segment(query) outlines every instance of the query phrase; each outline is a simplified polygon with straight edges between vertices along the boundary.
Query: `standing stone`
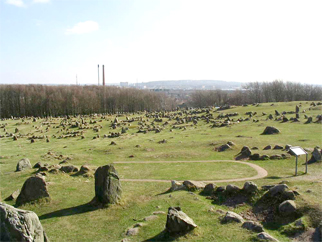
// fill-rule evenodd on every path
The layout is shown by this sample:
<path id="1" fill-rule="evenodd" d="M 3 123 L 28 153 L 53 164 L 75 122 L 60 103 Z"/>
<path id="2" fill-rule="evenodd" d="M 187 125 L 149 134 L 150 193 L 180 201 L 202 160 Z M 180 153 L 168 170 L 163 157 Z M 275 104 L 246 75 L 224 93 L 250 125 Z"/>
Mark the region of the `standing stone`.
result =
<path id="1" fill-rule="evenodd" d="M 49 241 L 41 224 L 38 217 L 35 212 L 25 210 L 17 209 L 12 206 L 8 205 L 4 203 L 0 203 L 0 211 L 1 225 L 0 229 L 1 233 L 0 240 L 3 241 L 21 241 L 44 242 Z"/>
<path id="2" fill-rule="evenodd" d="M 117 203 L 119 202 L 121 198 L 122 190 L 119 177 L 113 165 L 106 165 L 104 166 L 98 167 L 95 173 L 95 196 L 94 201 L 103 204 L 103 205 L 108 204 L 112 204 Z"/>
<path id="3" fill-rule="evenodd" d="M 21 159 L 17 164 L 16 169 L 17 173 L 19 171 L 23 171 L 21 170 L 32 168 L 31 164 L 28 158 L 23 158 L 25 159 Z"/>
<path id="4" fill-rule="evenodd" d="M 28 178 L 25 182 L 18 197 L 17 196 L 16 205 L 18 205 L 19 206 L 26 203 L 35 201 L 42 198 L 48 198 L 50 197 L 48 192 L 47 189 L 46 183 L 43 177 L 41 176 L 35 176 Z"/>
<path id="5" fill-rule="evenodd" d="M 170 207 L 168 210 L 166 225 L 166 230 L 171 233 L 184 233 L 189 231 L 192 230 L 197 227 L 193 220 L 189 217 L 182 211 L 180 207 Z"/>
<path id="6" fill-rule="evenodd" d="M 296 113 L 299 113 L 300 109 L 298 105 L 296 105 Z"/>

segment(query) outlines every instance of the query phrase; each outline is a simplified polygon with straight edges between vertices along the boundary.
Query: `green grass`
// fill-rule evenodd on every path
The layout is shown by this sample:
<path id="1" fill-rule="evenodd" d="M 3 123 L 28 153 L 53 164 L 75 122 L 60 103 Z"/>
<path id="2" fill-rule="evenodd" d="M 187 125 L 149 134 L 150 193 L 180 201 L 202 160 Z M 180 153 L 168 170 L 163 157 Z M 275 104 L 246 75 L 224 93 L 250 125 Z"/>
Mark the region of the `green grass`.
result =
<path id="1" fill-rule="evenodd" d="M 50 152 L 72 158 L 71 163 L 77 166 L 87 164 L 94 168 L 119 161 L 134 162 L 126 164 L 114 164 L 121 178 L 180 180 L 218 180 L 253 176 L 257 173 L 247 165 L 227 162 L 213 163 L 161 163 L 165 161 L 232 160 L 244 145 L 260 148 L 252 152 L 262 154 L 281 154 L 286 152 L 278 150 L 262 151 L 266 145 L 296 145 L 307 148 L 322 147 L 322 124 L 305 124 L 304 113 L 300 114 L 300 123 L 268 121 L 261 113 L 274 114 L 275 108 L 279 111 L 294 111 L 298 101 L 288 103 L 276 103 L 271 107 L 269 103 L 258 106 L 238 107 L 218 112 L 210 111 L 215 118 L 220 113 L 238 112 L 240 116 L 232 118 L 247 117 L 246 112 L 255 110 L 258 114 L 254 118 L 260 122 L 245 121 L 228 127 L 212 128 L 203 120 L 199 120 L 197 125 L 186 124 L 175 125 L 175 119 L 162 118 L 170 123 L 160 133 L 150 132 L 146 134 L 137 133 L 138 121 L 132 122 L 126 134 L 116 138 L 103 138 L 104 134 L 122 131 L 120 126 L 114 131 L 110 125 L 115 116 L 107 116 L 108 120 L 103 120 L 90 127 L 98 124 L 104 126 L 99 130 L 100 138 L 92 139 L 98 134 L 91 129 L 84 130 L 85 140 L 79 137 L 58 139 L 51 136 L 59 136 L 67 132 L 57 127 L 62 119 L 52 119 L 53 123 L 46 133 L 46 125 L 42 125 L 45 119 L 34 122 L 30 119 L 24 119 L 31 124 L 22 124 L 21 119 L 0 121 L 0 125 L 6 123 L 6 132 L 13 133 L 18 128 L 22 134 L 47 135 L 51 141 L 47 144 L 44 139 L 31 144 L 27 137 L 19 138 L 17 142 L 8 137 L 0 138 L 0 192 L 2 200 L 16 190 L 21 188 L 25 180 L 36 172 L 33 169 L 21 172 L 14 172 L 18 161 L 27 156 L 33 165 L 39 161 L 50 164 L 57 164 L 62 161 L 46 154 Z M 51 199 L 50 203 L 28 204 L 21 207 L 37 213 L 51 241 L 119 241 L 125 237 L 126 230 L 145 217 L 159 210 L 166 212 L 169 206 L 180 206 L 195 222 L 199 227 L 176 241 L 252 241 L 255 234 L 243 229 L 237 224 L 222 225 L 219 220 L 222 215 L 208 211 L 212 206 L 215 210 L 220 209 L 241 212 L 250 209 L 249 204 L 235 209 L 214 204 L 198 193 L 189 193 L 184 191 L 162 194 L 170 187 L 170 183 L 138 182 L 122 182 L 123 191 L 122 204 L 112 205 L 104 209 L 91 210 L 86 204 L 94 197 L 94 179 L 70 176 L 66 174 L 48 174 L 46 178 Z M 309 164 L 309 174 L 304 174 L 303 157 L 299 158 L 299 176 L 294 177 L 295 158 L 284 160 L 251 161 L 268 171 L 268 177 L 254 181 L 258 186 L 276 184 L 285 181 L 291 189 L 296 189 L 302 196 L 297 201 L 298 207 L 316 207 L 321 210 L 320 200 L 322 195 L 322 163 Z M 141 241 L 151 238 L 157 238 L 163 230 L 166 222 L 166 215 L 160 215 L 157 220 L 146 222 L 137 236 L 132 237 L 130 241 Z M 322 112 L 321 106 L 310 110 L 309 103 L 302 102 L 301 112 L 305 109 L 308 116 L 315 117 Z M 281 230 L 265 230 L 280 241 L 291 241 Z M 281 130 L 281 135 L 261 135 L 266 126 L 274 126 Z M 236 145 L 230 150 L 223 152 L 215 152 L 214 148 L 228 142 L 233 141 Z M 85 117 L 86 122 L 93 120 L 100 121 L 99 117 L 93 118 Z M 245 182 L 229 182 L 242 187 Z M 160 162 L 151 164 L 137 163 L 141 161 Z M 151 124 L 152 118 L 142 117 L 146 122 Z M 186 130 L 173 128 L 173 126 L 185 126 Z M 127 116 L 135 118 L 144 114 L 133 114 Z M 164 138 L 168 142 L 163 144 L 157 143 Z M 0 135 L 5 135 L 5 131 L 1 128 Z M 117 118 L 125 121 L 125 115 Z M 110 145 L 111 141 L 115 141 L 118 145 Z M 217 185 L 228 185 L 224 181 Z M 162 122 L 154 124 L 162 127 Z M 78 131 L 77 127 L 69 130 Z M 296 115 L 290 113 L 289 118 Z M 12 200 L 9 204 L 14 205 Z"/>
<path id="2" fill-rule="evenodd" d="M 138 179 L 156 179 L 165 180 L 169 179 L 174 180 L 219 180 L 230 179 L 255 176 L 257 173 L 254 169 L 246 165 L 242 164 L 225 162 L 211 163 L 196 163 L 191 162 L 187 163 L 165 163 L 137 164 L 133 163 L 125 164 L 115 164 L 115 167 L 119 173 L 121 178 Z"/>

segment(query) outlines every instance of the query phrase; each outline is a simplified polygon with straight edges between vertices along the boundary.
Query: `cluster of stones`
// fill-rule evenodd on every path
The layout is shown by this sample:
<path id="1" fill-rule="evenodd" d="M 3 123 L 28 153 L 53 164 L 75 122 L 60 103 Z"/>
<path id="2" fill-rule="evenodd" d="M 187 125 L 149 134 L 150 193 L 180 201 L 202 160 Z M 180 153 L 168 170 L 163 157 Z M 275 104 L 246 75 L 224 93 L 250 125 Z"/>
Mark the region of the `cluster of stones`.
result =
<path id="1" fill-rule="evenodd" d="M 245 182 L 243 189 L 231 184 L 230 184 L 225 187 L 221 186 L 218 187 L 212 183 L 206 185 L 201 182 L 189 181 L 185 181 L 182 183 L 176 181 L 172 181 L 170 191 L 186 190 L 189 191 L 201 190 L 201 194 L 208 195 L 208 199 L 217 199 L 217 196 L 222 196 L 226 198 L 242 196 L 246 196 L 248 199 L 257 194 L 259 194 L 259 190 L 257 185 L 251 181 Z M 286 184 L 277 184 L 279 185 L 262 186 L 263 191 L 267 190 L 259 200 L 267 203 L 271 206 L 277 206 L 277 210 L 278 216 L 285 217 L 292 216 L 297 213 L 297 209 L 295 201 L 296 197 L 300 193 L 290 190 Z M 222 219 L 222 223 L 236 222 L 242 224 L 242 228 L 250 230 L 257 233 L 257 237 L 261 239 L 277 241 L 277 240 L 265 232 L 262 225 L 258 222 L 254 221 L 247 221 L 241 216 L 229 210 Z"/>

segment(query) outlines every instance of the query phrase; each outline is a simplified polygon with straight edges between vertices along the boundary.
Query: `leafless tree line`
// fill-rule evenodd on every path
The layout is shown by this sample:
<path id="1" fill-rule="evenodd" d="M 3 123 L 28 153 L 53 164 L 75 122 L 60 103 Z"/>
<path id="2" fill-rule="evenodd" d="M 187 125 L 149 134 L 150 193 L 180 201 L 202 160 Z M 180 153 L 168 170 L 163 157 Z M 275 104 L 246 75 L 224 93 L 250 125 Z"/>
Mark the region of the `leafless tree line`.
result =
<path id="1" fill-rule="evenodd" d="M 37 85 L 0 85 L 0 114 L 1 118 L 15 117 L 34 116 L 44 117 L 49 116 L 74 115 L 82 114 L 81 115 L 97 113 L 113 113 L 134 112 L 148 110 L 146 111 L 169 110 L 174 109 L 176 105 L 173 101 L 164 94 L 131 88 L 122 88 L 110 86 L 59 86 Z"/>
<path id="2" fill-rule="evenodd" d="M 276 80 L 272 82 L 254 82 L 245 84 L 241 90 L 230 91 L 218 90 L 207 90 L 203 91 L 199 90 L 195 91 L 191 96 L 190 105 L 194 107 L 219 106 L 227 104 L 235 105 L 239 105 L 255 103 L 272 102 L 297 101 L 313 101 L 322 100 L 322 86 L 318 86 L 291 82 L 284 82 L 280 80 Z"/>

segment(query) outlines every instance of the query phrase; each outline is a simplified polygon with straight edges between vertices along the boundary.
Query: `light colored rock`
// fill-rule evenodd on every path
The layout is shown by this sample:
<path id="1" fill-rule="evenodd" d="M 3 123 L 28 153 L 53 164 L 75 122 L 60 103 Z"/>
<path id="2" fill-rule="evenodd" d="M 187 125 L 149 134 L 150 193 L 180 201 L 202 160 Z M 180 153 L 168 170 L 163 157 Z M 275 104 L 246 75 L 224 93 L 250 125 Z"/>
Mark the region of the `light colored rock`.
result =
<path id="1" fill-rule="evenodd" d="M 279 241 L 267 233 L 266 232 L 262 232 L 258 234 L 257 233 L 257 238 L 264 240 L 273 241 L 277 242 Z"/>
<path id="2" fill-rule="evenodd" d="M 126 235 L 128 236 L 132 236 L 137 235 L 139 231 L 139 227 L 134 227 L 136 228 L 131 228 L 127 230 Z"/>
<path id="3" fill-rule="evenodd" d="M 171 186 L 170 191 L 186 190 L 186 187 L 181 183 L 177 181 L 173 180 L 171 182 Z"/>
<path id="4" fill-rule="evenodd" d="M 17 209 L 12 206 L 8 205 L 4 203 L 0 203 L 0 211 L 1 225 L 0 229 L 1 233 L 0 238 L 1 241 L 24 241 L 40 242 L 49 241 L 40 222 L 38 217 L 35 212 L 19 209 Z"/>
<path id="5" fill-rule="evenodd" d="M 229 211 L 228 211 L 223 219 L 223 222 L 227 223 L 232 222 L 243 223 L 244 221 L 244 220 L 241 216 L 236 213 Z"/>
<path id="6" fill-rule="evenodd" d="M 17 172 L 20 171 L 27 169 L 33 168 L 32 167 L 30 161 L 28 158 L 23 158 L 25 159 L 21 159 L 17 164 L 16 169 Z"/>
<path id="7" fill-rule="evenodd" d="M 263 226 L 260 224 L 256 222 L 252 221 L 247 221 L 242 224 L 242 228 L 246 228 L 245 229 L 253 231 L 259 233 L 259 232 L 263 232 L 264 230 L 263 231 Z"/>
<path id="8" fill-rule="evenodd" d="M 180 207 L 170 207 L 168 210 L 166 225 L 166 230 L 171 233 L 183 233 L 192 230 L 197 227 L 197 226 L 191 218 L 182 211 Z"/>
<path id="9" fill-rule="evenodd" d="M 281 215 L 283 215 L 287 216 L 293 214 L 296 210 L 296 205 L 294 201 L 292 200 L 287 200 L 283 202 L 279 205 L 279 211 Z"/>
<path id="10" fill-rule="evenodd" d="M 167 214 L 163 211 L 157 211 L 153 212 L 153 215 L 163 214 Z"/>
<path id="11" fill-rule="evenodd" d="M 142 220 L 146 221 L 150 221 L 158 219 L 158 216 L 156 215 L 151 215 L 146 217 Z"/>

